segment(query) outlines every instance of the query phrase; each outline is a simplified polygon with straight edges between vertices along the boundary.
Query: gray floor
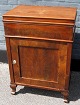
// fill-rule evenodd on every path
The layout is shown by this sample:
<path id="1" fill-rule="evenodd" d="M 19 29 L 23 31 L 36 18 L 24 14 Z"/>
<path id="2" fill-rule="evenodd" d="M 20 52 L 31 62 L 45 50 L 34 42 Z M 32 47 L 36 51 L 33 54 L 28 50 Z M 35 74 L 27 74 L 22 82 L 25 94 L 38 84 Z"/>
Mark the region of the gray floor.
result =
<path id="1" fill-rule="evenodd" d="M 9 75 L 9 71 L 8 64 L 6 63 L 1 63 L 0 61 L 0 105 L 65 105 L 67 104 L 63 102 L 63 96 L 58 92 L 43 90 L 39 89 L 35 89 L 26 87 L 20 86 L 17 87 L 17 94 L 15 95 L 11 95 L 10 92 L 11 90 L 9 86 L 10 82 Z M 67 105 L 80 105 L 80 72 L 72 72 L 71 74 L 70 89 L 70 96 L 69 94 L 70 103 Z"/>

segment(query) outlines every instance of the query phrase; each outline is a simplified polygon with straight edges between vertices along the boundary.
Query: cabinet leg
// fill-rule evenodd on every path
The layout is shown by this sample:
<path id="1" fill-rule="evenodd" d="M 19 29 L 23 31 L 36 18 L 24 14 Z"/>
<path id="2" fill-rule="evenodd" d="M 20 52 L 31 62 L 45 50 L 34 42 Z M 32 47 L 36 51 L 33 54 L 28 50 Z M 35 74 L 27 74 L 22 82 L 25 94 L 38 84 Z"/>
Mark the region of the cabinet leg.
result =
<path id="1" fill-rule="evenodd" d="M 15 95 L 16 91 L 16 86 L 18 85 L 14 84 L 10 84 L 11 90 L 12 88 L 11 94 L 14 95 Z"/>
<path id="2" fill-rule="evenodd" d="M 61 92 L 64 97 L 64 101 L 65 103 L 69 103 L 69 98 L 68 100 L 69 92 L 68 91 L 65 91 Z"/>

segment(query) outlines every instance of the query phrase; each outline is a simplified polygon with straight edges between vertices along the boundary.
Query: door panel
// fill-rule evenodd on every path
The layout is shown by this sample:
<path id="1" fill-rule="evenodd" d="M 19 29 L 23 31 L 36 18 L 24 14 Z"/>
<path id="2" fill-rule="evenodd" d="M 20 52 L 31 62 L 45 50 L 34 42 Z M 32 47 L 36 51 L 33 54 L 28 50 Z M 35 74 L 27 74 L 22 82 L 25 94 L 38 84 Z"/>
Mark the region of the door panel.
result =
<path id="1" fill-rule="evenodd" d="M 41 41 L 27 39 L 21 40 L 23 39 L 12 39 L 10 40 L 11 46 L 12 56 L 12 60 L 16 60 L 16 64 L 13 65 L 15 80 L 16 83 L 21 83 L 29 85 L 39 86 L 46 87 L 57 88 L 61 89 L 64 88 L 65 84 L 66 70 L 67 51 L 67 45 L 63 43 L 57 42 Z"/>
<path id="2" fill-rule="evenodd" d="M 52 81 L 57 81 L 57 73 L 58 69 L 57 71 L 58 66 L 58 62 L 56 61 L 59 61 L 54 59 L 58 59 L 58 51 L 51 49 L 38 48 L 32 47 L 23 47 L 25 46 L 21 47 L 23 46 L 19 47 L 19 51 L 20 63 L 21 76 L 25 78 L 30 78 L 43 80 Z M 57 56 L 52 56 L 52 55 L 56 55 Z M 54 64 L 53 66 L 53 62 L 55 62 Z"/>

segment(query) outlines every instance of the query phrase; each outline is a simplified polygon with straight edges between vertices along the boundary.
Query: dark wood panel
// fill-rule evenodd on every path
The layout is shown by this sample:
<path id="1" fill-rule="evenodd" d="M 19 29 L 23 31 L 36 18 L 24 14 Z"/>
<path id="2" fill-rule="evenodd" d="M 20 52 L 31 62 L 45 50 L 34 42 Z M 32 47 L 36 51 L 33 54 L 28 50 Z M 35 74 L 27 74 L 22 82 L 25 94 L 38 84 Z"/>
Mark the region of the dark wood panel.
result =
<path id="1" fill-rule="evenodd" d="M 40 48 L 26 47 L 22 47 L 24 46 L 20 47 L 19 48 L 20 61 L 21 75 L 22 77 L 29 78 L 44 80 L 51 81 L 57 81 L 57 75 L 58 71 L 57 73 L 58 69 L 57 71 L 58 67 L 58 51 L 57 51 L 53 49 L 44 49 Z"/>

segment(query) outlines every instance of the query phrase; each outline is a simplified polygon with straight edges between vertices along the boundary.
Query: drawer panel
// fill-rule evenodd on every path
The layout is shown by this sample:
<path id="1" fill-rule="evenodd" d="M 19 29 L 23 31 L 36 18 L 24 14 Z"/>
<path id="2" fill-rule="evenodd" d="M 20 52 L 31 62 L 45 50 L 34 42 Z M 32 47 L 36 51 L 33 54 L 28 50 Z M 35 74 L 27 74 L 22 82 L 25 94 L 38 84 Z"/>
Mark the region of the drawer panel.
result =
<path id="1" fill-rule="evenodd" d="M 5 30 L 5 34 L 7 35 L 16 36 L 21 36 L 32 37 L 45 38 L 56 39 L 69 40 L 73 40 L 73 27 L 72 26 L 68 26 L 62 25 L 64 26 L 58 25 L 48 24 L 44 24 L 30 23 L 4 23 Z"/>

